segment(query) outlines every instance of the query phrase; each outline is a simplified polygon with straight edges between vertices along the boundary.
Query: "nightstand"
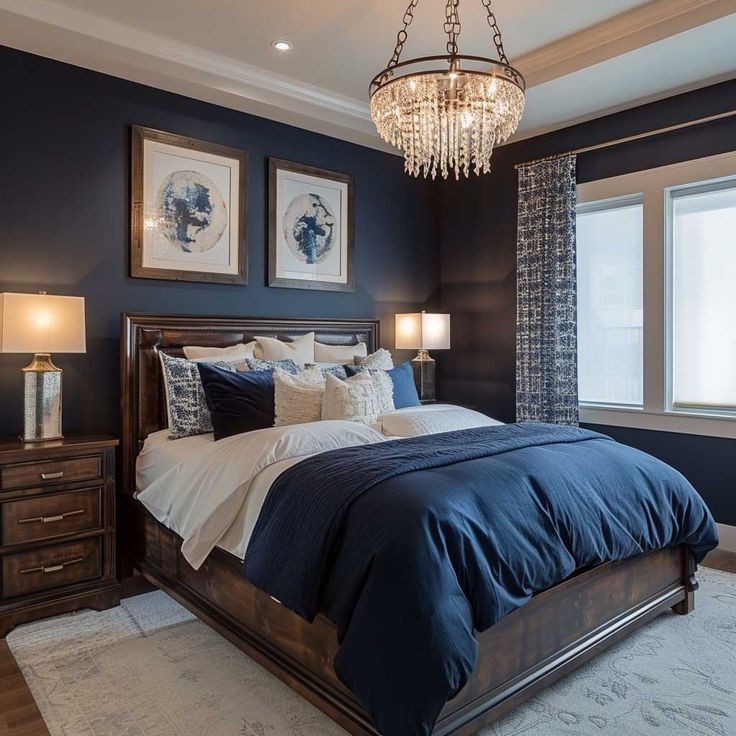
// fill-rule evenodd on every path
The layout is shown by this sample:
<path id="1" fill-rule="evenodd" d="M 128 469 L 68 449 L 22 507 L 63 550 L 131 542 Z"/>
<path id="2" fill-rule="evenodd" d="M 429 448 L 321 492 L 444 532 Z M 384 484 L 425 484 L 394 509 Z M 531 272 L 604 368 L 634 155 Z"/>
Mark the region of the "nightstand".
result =
<path id="1" fill-rule="evenodd" d="M 115 514 L 115 450 L 119 440 L 105 436 L 89 436 L 26 444 L 19 440 L 0 441 L 0 639 L 19 623 L 86 608 L 101 610 L 118 605 L 120 597 L 120 587 L 116 579 Z"/>

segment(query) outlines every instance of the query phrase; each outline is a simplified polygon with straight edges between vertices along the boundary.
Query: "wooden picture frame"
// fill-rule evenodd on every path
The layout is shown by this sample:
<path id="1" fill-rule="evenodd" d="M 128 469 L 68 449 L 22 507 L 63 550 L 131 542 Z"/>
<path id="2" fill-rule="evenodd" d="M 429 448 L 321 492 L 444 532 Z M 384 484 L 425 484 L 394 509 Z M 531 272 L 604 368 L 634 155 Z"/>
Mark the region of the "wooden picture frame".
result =
<path id="1" fill-rule="evenodd" d="M 134 125 L 131 131 L 131 212 L 130 277 L 140 278 L 245 285 L 248 280 L 247 215 L 247 151 L 180 135 Z"/>
<path id="2" fill-rule="evenodd" d="M 354 292 L 354 188 L 352 176 L 336 172 L 274 158 L 269 158 L 269 286 L 276 287 L 346 292 Z M 296 235 L 300 224 L 303 237 Z M 316 211 L 317 215 L 309 216 L 309 211 Z"/>

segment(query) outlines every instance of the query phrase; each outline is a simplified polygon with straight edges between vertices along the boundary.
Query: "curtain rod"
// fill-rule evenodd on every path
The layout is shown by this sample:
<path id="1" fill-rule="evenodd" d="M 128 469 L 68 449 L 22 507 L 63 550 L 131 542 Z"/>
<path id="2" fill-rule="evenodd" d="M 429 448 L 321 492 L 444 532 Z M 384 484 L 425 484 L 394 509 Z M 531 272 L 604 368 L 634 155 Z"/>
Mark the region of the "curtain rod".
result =
<path id="1" fill-rule="evenodd" d="M 730 117 L 736 116 L 736 109 L 729 111 L 670 126 L 601 143 L 579 148 L 562 153 L 535 159 L 529 161 L 516 164 L 515 169 L 543 161 L 556 159 L 571 155 L 577 155 L 593 151 L 607 148 L 687 128 L 711 122 Z"/>

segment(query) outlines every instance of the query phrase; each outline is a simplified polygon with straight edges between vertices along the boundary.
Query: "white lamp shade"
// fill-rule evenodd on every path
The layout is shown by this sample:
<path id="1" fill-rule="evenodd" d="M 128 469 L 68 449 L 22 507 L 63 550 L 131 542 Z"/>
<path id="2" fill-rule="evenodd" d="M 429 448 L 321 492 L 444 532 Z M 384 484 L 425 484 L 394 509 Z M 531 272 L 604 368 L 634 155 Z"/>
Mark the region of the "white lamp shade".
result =
<path id="1" fill-rule="evenodd" d="M 1 293 L 0 298 L 0 353 L 86 353 L 84 298 L 41 294 Z"/>
<path id="2" fill-rule="evenodd" d="M 427 350 L 450 349 L 450 315 L 421 312 L 400 314 L 395 315 L 395 348 L 400 349 L 420 349 Z"/>

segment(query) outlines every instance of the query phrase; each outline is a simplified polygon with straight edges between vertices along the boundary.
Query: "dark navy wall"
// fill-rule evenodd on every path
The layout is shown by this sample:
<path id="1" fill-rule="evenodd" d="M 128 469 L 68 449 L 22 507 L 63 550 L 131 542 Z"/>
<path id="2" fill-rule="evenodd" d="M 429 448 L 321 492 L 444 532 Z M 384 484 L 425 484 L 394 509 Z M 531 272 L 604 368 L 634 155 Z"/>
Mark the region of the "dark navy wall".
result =
<path id="1" fill-rule="evenodd" d="M 438 258 L 429 204 L 430 184 L 406 177 L 399 157 L 114 78 L 0 47 L 0 85 L 4 101 L 0 115 L 0 210 L 0 291 L 39 291 L 86 296 L 88 347 L 86 355 L 58 355 L 55 361 L 65 370 L 64 431 L 117 431 L 119 394 L 118 342 L 120 311 L 130 311 L 282 317 L 381 318 L 383 344 L 393 345 L 392 313 L 415 310 L 438 298 Z M 143 125 L 245 149 L 249 152 L 248 228 L 250 284 L 245 287 L 144 280 L 128 278 L 130 124 Z M 352 174 L 355 184 L 356 292 L 349 294 L 266 288 L 267 216 L 267 156 L 272 156 Z M 21 368 L 31 356 L 0 354 L 0 437 L 17 433 L 22 425 Z"/>
<path id="2" fill-rule="evenodd" d="M 437 356 L 442 400 L 464 402 L 505 420 L 513 420 L 515 411 L 516 232 L 517 208 L 517 179 L 514 164 L 703 117 L 736 109 L 736 79 L 507 146 L 495 151 L 491 175 L 437 185 L 438 223 L 441 247 L 441 307 L 452 314 L 452 350 Z M 610 433 L 673 464 L 696 485 L 722 523 L 736 524 L 736 441 L 638 430 L 610 429 Z M 584 182 L 735 150 L 736 142 L 736 119 L 732 118 L 580 156 L 578 160 L 578 181 Z"/>

